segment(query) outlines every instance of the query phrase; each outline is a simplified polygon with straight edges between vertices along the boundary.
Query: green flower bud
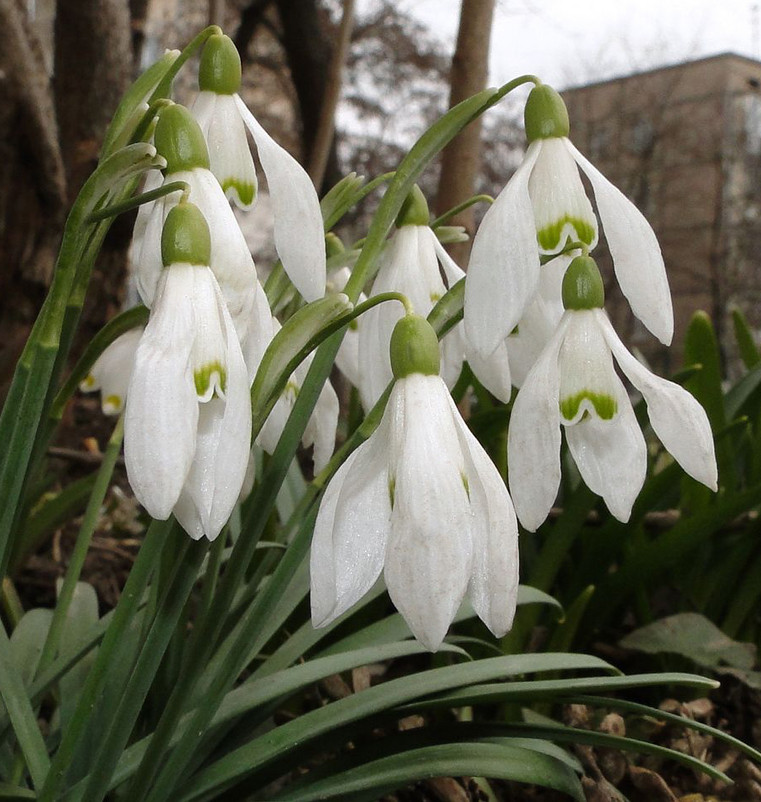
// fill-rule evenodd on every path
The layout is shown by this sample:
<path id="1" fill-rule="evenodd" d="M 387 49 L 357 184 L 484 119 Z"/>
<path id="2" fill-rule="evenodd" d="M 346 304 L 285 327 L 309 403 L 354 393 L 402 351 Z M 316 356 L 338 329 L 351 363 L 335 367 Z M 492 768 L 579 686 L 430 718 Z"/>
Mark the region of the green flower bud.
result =
<path id="1" fill-rule="evenodd" d="M 211 245 L 209 228 L 205 218 L 197 206 L 188 202 L 182 202 L 170 210 L 163 227 L 161 241 L 162 262 L 166 268 L 173 264 L 183 263 L 209 266 Z"/>
<path id="2" fill-rule="evenodd" d="M 199 167 L 209 169 L 210 164 L 207 146 L 201 129 L 187 108 L 178 104 L 174 104 L 162 110 L 155 130 L 154 141 L 157 151 L 167 162 L 166 173 L 170 174 L 184 170 L 189 170 Z"/>
<path id="3" fill-rule="evenodd" d="M 239 91 L 241 83 L 241 62 L 239 54 L 233 42 L 228 36 L 221 34 L 215 34 L 208 39 L 201 56 L 199 70 L 199 86 L 202 91 L 208 91 L 224 95 L 232 95 Z"/>
<path id="4" fill-rule="evenodd" d="M 439 375 L 440 367 L 440 356 L 438 339 L 434 330 L 425 318 L 412 314 L 408 314 L 397 322 L 392 334 L 390 345 L 390 355 L 392 371 L 396 379 L 400 379 L 415 373 L 426 375 Z"/>
<path id="5" fill-rule="evenodd" d="M 400 228 L 405 225 L 409 225 L 428 226 L 430 219 L 430 215 L 428 205 L 424 195 L 418 185 L 414 185 L 404 202 L 398 215 L 396 221 L 396 226 Z"/>
<path id="6" fill-rule="evenodd" d="M 325 234 L 326 254 L 328 258 L 339 255 L 345 252 L 345 248 L 341 239 L 334 232 L 329 232 Z"/>
<path id="7" fill-rule="evenodd" d="M 530 93 L 524 111 L 524 121 L 526 136 L 529 143 L 539 139 L 559 137 L 567 137 L 569 133 L 569 118 L 567 108 L 559 93 L 549 86 L 543 84 L 535 87 Z"/>
<path id="8" fill-rule="evenodd" d="M 564 276 L 562 286 L 562 301 L 566 310 L 587 310 L 604 307 L 604 287 L 602 277 L 594 259 L 588 256 L 579 256 L 572 260 Z"/>

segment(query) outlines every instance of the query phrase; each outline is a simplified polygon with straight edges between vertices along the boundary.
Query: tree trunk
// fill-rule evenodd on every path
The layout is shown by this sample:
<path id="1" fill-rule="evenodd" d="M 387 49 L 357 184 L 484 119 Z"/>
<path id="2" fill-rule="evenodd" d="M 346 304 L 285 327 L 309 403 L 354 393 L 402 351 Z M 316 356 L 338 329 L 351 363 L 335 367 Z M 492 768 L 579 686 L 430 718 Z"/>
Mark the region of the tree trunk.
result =
<path id="1" fill-rule="evenodd" d="M 489 47 L 495 0 L 462 0 L 458 38 L 452 63 L 451 76 L 450 108 L 485 88 L 488 74 Z M 439 215 L 474 195 L 476 176 L 480 167 L 480 142 L 481 122 L 479 117 L 460 133 L 442 152 L 442 166 L 435 210 Z M 453 225 L 463 225 L 472 238 L 474 231 L 474 215 L 472 207 L 451 220 Z M 459 243 L 451 246 L 452 257 L 464 267 L 469 251 L 469 243 Z"/>

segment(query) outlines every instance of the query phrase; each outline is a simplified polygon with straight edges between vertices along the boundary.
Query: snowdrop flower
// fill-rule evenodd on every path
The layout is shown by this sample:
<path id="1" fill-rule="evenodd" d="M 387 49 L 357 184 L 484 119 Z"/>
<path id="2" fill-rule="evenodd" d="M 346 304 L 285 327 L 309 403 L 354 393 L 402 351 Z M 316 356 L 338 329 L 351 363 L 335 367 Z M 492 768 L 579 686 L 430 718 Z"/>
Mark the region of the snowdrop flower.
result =
<path id="1" fill-rule="evenodd" d="M 117 415 L 123 410 L 135 359 L 135 353 L 145 327 L 137 327 L 122 334 L 109 344 L 96 361 L 87 377 L 80 384 L 80 391 L 85 392 L 101 391 L 101 404 L 103 413 L 107 415 Z"/>
<path id="2" fill-rule="evenodd" d="M 314 301 L 325 294 L 326 270 L 323 222 L 317 194 L 307 173 L 292 156 L 268 135 L 244 104 L 238 94 L 241 82 L 241 64 L 238 52 L 230 38 L 223 35 L 214 35 L 209 38 L 202 53 L 199 74 L 200 93 L 192 110 L 208 143 L 211 169 L 225 191 L 240 208 L 251 208 L 257 191 L 256 174 L 245 132 L 247 128 L 255 143 L 260 163 L 265 174 L 273 206 L 275 247 L 287 274 L 306 301 Z"/>
<path id="3" fill-rule="evenodd" d="M 348 457 L 327 487 L 317 516 L 311 554 L 311 604 L 313 625 L 326 626 L 357 602 L 383 573 L 390 597 L 416 637 L 433 652 L 438 648 L 466 593 L 478 615 L 497 637 L 510 630 L 515 609 L 518 578 L 517 525 L 509 495 L 499 473 L 462 420 L 439 373 L 439 352 L 435 333 L 425 319 L 410 315 L 398 322 L 391 341 L 392 365 L 396 381 L 379 427 L 369 439 Z"/>
<path id="4" fill-rule="evenodd" d="M 173 511 L 184 529 L 195 539 L 205 536 L 214 540 L 231 514 L 244 480 L 250 447 L 251 417 L 248 375 L 235 329 L 218 284 L 209 266 L 211 247 L 209 229 L 199 209 L 184 202 L 169 212 L 162 236 L 163 269 L 157 285 L 151 316 L 136 350 L 134 367 L 128 391 L 125 419 L 125 458 L 129 481 L 139 501 L 155 519 L 166 519 Z"/>
<path id="5" fill-rule="evenodd" d="M 176 104 L 162 110 L 155 132 L 156 149 L 167 161 L 163 184 L 182 180 L 190 186 L 190 197 L 206 219 L 211 237 L 210 266 L 221 289 L 241 342 L 257 334 L 251 331 L 257 321 L 257 292 L 258 280 L 254 263 L 240 228 L 217 180 L 209 170 L 209 159 L 205 141 L 197 123 L 183 106 Z M 153 306 L 159 280 L 164 272 L 161 251 L 162 232 L 167 215 L 179 202 L 179 193 L 173 193 L 140 208 L 135 228 L 143 240 L 135 250 L 137 288 L 146 306 Z"/>
<path id="6" fill-rule="evenodd" d="M 626 377 L 644 395 L 652 428 L 670 453 L 688 474 L 715 491 L 718 482 L 712 434 L 706 413 L 694 397 L 682 387 L 652 374 L 629 353 L 614 331 L 602 307 L 604 299 L 602 280 L 593 259 L 579 256 L 571 264 L 563 281 L 563 300 L 566 310 L 556 331 L 526 379 L 516 399 L 508 435 L 509 482 L 518 517 L 526 528 L 533 531 L 544 521 L 556 497 L 561 477 L 560 453 L 561 423 L 564 427 L 569 449 L 587 486 L 602 497 L 614 517 L 626 523 L 646 475 L 647 448 L 626 391 L 615 370 L 613 357 Z"/>
<path id="7" fill-rule="evenodd" d="M 530 144 L 521 165 L 486 214 L 474 240 L 466 285 L 464 314 L 466 334 L 483 356 L 488 355 L 511 333 L 536 290 L 540 274 L 540 254 L 559 254 L 571 241 L 593 248 L 599 238 L 597 222 L 579 176 L 579 168 L 586 174 L 592 188 L 619 284 L 635 315 L 666 345 L 673 337 L 673 311 L 663 259 L 654 232 L 638 209 L 574 147 L 568 138 L 569 126 L 567 111 L 558 93 L 544 85 L 533 88 L 525 108 L 526 135 Z"/>
<path id="8" fill-rule="evenodd" d="M 420 189 L 415 185 L 397 220 L 397 229 L 388 245 L 369 297 L 391 291 L 400 292 L 407 296 L 417 313 L 426 316 L 448 288 L 440 275 L 440 263 L 450 287 L 465 275 L 447 253 L 428 224 L 429 220 L 428 206 Z M 400 304 L 383 303 L 367 311 L 362 317 L 359 330 L 360 395 L 365 409 L 369 410 L 381 396 L 392 379 L 392 372 L 388 348 L 394 326 L 403 314 Z M 453 386 L 459 376 L 464 356 L 464 344 L 460 328 L 456 327 L 442 339 L 442 376 L 449 387 Z"/>

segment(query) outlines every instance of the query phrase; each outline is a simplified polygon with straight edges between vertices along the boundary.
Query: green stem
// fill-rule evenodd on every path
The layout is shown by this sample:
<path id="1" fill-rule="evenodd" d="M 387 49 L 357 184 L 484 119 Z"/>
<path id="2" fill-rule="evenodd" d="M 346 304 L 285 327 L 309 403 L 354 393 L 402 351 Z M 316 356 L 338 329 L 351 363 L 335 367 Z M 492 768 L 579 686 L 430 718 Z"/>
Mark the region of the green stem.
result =
<path id="1" fill-rule="evenodd" d="M 485 202 L 492 204 L 495 198 L 487 194 L 480 194 L 474 196 L 445 212 L 433 221 L 429 226 L 434 229 L 444 224 L 453 217 L 465 210 L 478 203 Z"/>
<path id="2" fill-rule="evenodd" d="M 120 451 L 123 437 L 123 416 L 120 416 L 108 444 L 88 503 L 56 605 L 48 634 L 46 638 L 35 676 L 38 676 L 50 666 L 57 653 L 70 604 L 96 527 L 102 504 L 109 486 Z"/>
<path id="3" fill-rule="evenodd" d="M 190 188 L 186 181 L 174 181 L 157 188 L 97 210 L 88 216 L 87 222 L 92 223 L 114 217 L 165 196 L 174 192 L 188 193 Z"/>

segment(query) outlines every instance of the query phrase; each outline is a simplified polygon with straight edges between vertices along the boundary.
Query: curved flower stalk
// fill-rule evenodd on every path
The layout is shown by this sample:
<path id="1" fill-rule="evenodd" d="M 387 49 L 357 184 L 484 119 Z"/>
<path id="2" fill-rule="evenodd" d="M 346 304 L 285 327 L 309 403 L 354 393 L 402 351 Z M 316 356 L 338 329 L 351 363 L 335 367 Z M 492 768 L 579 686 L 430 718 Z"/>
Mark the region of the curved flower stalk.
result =
<path id="1" fill-rule="evenodd" d="M 190 197 L 207 221 L 211 237 L 210 266 L 221 289 L 240 340 L 244 342 L 249 335 L 255 312 L 258 280 L 253 260 L 234 215 L 217 180 L 209 170 L 208 152 L 200 130 L 187 109 L 176 104 L 162 110 L 155 132 L 156 148 L 168 161 L 163 182 L 185 181 L 190 189 Z M 174 193 L 141 207 L 136 224 L 137 235 L 142 235 L 142 242 L 136 250 L 136 282 L 140 295 L 147 306 L 152 306 L 163 267 L 161 252 L 161 240 L 164 223 L 171 209 L 179 203 L 179 196 Z"/>
<path id="2" fill-rule="evenodd" d="M 428 224 L 429 220 L 428 206 L 420 189 L 415 186 L 397 221 L 397 228 L 384 254 L 369 297 L 391 291 L 406 294 L 417 313 L 426 316 L 448 288 L 465 275 L 447 253 Z M 362 316 L 359 329 L 360 396 L 365 409 L 370 410 L 393 378 L 388 348 L 394 327 L 404 313 L 399 304 L 381 304 L 369 310 Z M 464 358 L 465 346 L 461 327 L 457 326 L 443 338 L 441 343 L 442 359 L 442 376 L 449 387 L 453 386 L 459 376 Z M 443 269 L 447 284 L 442 278 L 439 266 Z"/>
<path id="3" fill-rule="evenodd" d="M 313 301 L 325 295 L 326 267 L 323 224 L 318 197 L 308 174 L 290 154 L 270 137 L 247 108 L 238 94 L 241 81 L 241 66 L 239 54 L 229 36 L 213 35 L 208 40 L 202 53 L 199 75 L 200 92 L 192 111 L 208 143 L 211 169 L 225 191 L 240 208 L 247 209 L 253 205 L 257 190 L 256 173 L 246 135 L 247 128 L 255 143 L 260 163 L 266 177 L 273 206 L 275 247 L 287 274 L 306 301 Z"/>
<path id="4" fill-rule="evenodd" d="M 158 282 L 150 318 L 136 350 L 134 368 L 128 389 L 125 422 L 125 458 L 129 481 L 139 501 L 155 519 L 165 519 L 173 512 L 190 537 L 215 539 L 231 514 L 244 481 L 250 448 L 251 416 L 248 375 L 233 321 L 212 270 L 208 267 L 211 245 L 208 226 L 197 207 L 184 202 L 169 212 L 162 237 L 163 270 Z"/>
<path id="5" fill-rule="evenodd" d="M 715 491 L 717 484 L 717 471 L 712 434 L 706 413 L 690 392 L 653 374 L 634 358 L 619 339 L 604 311 L 602 279 L 592 258 L 579 256 L 571 263 L 563 283 L 563 299 L 566 309 L 559 327 L 527 377 L 515 401 L 508 436 L 509 482 L 519 520 L 532 532 L 544 521 L 557 495 L 561 477 L 560 450 L 562 423 L 571 454 L 588 488 L 601 495 L 613 516 L 625 523 L 646 477 L 647 447 L 626 391 L 615 370 L 612 358 L 646 400 L 651 426 L 665 447 L 688 474 Z"/>
<path id="6" fill-rule="evenodd" d="M 144 331 L 144 327 L 137 327 L 126 332 L 115 339 L 103 352 L 95 362 L 90 372 L 80 384 L 79 389 L 83 392 L 101 391 L 101 408 L 105 415 L 119 415 L 124 407 L 128 388 L 134 366 L 136 349 Z"/>
<path id="7" fill-rule="evenodd" d="M 640 211 L 575 148 L 568 138 L 568 116 L 561 97 L 548 86 L 537 86 L 531 92 L 525 110 L 526 135 L 530 144 L 521 165 L 486 214 L 473 243 L 466 285 L 464 314 L 466 334 L 483 356 L 491 354 L 516 326 L 536 290 L 540 274 L 540 254 L 557 254 L 574 241 L 592 249 L 598 240 L 598 225 L 580 178 L 579 168 L 586 174 L 594 192 L 597 208 L 621 289 L 636 316 L 667 346 L 673 337 L 673 312 L 664 263 L 654 232 Z"/>
<path id="8" fill-rule="evenodd" d="M 389 595 L 417 639 L 433 652 L 438 648 L 466 593 L 480 618 L 497 637 L 510 630 L 515 609 L 518 579 L 517 523 L 508 492 L 494 465 L 465 425 L 439 373 L 438 342 L 428 322 L 418 316 L 408 316 L 397 324 L 392 340 L 392 362 L 397 379 L 379 427 L 369 439 L 348 457 L 326 488 L 315 526 L 310 562 L 312 621 L 316 627 L 326 626 L 357 602 L 383 573 Z"/>

